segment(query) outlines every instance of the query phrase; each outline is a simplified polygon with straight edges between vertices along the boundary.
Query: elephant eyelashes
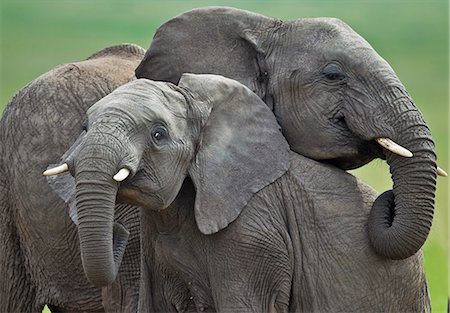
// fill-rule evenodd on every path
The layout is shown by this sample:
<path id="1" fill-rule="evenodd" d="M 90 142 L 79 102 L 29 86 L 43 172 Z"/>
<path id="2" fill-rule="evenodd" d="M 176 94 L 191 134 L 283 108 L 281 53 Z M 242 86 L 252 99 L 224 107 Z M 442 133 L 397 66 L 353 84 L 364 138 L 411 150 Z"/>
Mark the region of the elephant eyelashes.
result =
<path id="1" fill-rule="evenodd" d="M 168 138 L 168 132 L 166 128 L 162 125 L 157 125 L 159 126 L 155 126 L 151 133 L 152 138 L 156 143 L 160 143 Z"/>
<path id="2" fill-rule="evenodd" d="M 338 64 L 334 63 L 331 63 L 324 67 L 323 72 L 322 72 L 326 79 L 330 81 L 341 81 L 346 77 Z"/>

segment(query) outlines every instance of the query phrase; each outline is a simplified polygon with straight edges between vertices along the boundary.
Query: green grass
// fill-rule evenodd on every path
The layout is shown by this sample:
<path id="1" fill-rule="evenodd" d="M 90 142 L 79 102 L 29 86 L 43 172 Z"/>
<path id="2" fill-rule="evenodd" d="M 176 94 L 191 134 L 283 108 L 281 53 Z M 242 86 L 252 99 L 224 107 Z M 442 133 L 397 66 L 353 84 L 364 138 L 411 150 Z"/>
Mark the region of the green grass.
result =
<path id="1" fill-rule="evenodd" d="M 329 1 L 325 0 L 307 1 L 143 1 L 30 1 L 4 0 L 1 4 L 1 57 L 0 112 L 14 94 L 28 82 L 58 64 L 83 59 L 95 51 L 109 45 L 125 42 L 132 42 L 147 48 L 158 25 L 170 18 L 191 8 L 212 5 L 224 5 L 247 9 L 283 19 L 313 16 L 334 16 L 343 19 L 371 43 L 374 47 L 394 68 L 421 110 L 431 128 L 436 143 L 439 165 L 448 170 L 448 86 L 448 1 L 363 1 Z M 432 302 L 433 312 L 446 312 L 448 293 L 448 257 L 447 252 L 448 232 L 448 180 L 438 178 L 435 218 L 430 236 L 424 248 L 426 270 Z M 392 187 L 387 166 L 381 161 L 376 161 L 363 168 L 353 172 L 381 192 Z"/>

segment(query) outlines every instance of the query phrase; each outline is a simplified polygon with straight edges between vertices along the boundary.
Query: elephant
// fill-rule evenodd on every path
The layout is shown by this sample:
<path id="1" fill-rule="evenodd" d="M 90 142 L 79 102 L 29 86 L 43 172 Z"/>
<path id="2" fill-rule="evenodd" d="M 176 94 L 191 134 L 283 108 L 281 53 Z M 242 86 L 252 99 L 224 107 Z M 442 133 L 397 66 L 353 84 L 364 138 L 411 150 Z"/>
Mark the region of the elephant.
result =
<path id="1" fill-rule="evenodd" d="M 434 145 L 429 129 L 423 117 L 392 68 L 365 40 L 341 20 L 334 18 L 303 18 L 285 21 L 238 9 L 222 7 L 208 7 L 193 10 L 179 15 L 159 27 L 144 58 L 136 70 L 136 77 L 178 83 L 182 73 L 206 73 L 223 75 L 243 83 L 260 97 L 273 112 L 292 150 L 309 158 L 334 165 L 342 169 L 353 169 L 363 165 L 376 158 L 385 159 L 389 165 L 394 187 L 375 202 L 368 224 L 370 240 L 375 251 L 386 258 L 403 259 L 412 256 L 422 247 L 429 233 L 433 216 L 437 166 Z"/>
<path id="2" fill-rule="evenodd" d="M 127 83 L 100 100 L 88 110 L 86 133 L 64 154 L 63 163 L 51 170 L 53 187 L 61 194 L 74 194 L 77 200 L 77 216 L 80 234 L 89 264 L 84 264 L 90 279 L 110 280 L 123 251 L 121 247 L 126 240 L 126 234 L 113 235 L 113 211 L 117 202 L 141 207 L 141 279 L 139 297 L 139 312 L 205 311 L 236 312 L 382 312 L 430 311 L 421 251 L 404 260 L 390 260 L 378 255 L 370 246 L 365 226 L 376 193 L 368 186 L 343 170 L 331 165 L 318 162 L 291 151 L 272 112 L 257 95 L 239 82 L 217 75 L 183 74 L 178 84 L 139 79 Z M 73 176 L 75 191 L 56 182 Z M 383 195 L 375 201 L 389 201 L 390 195 Z"/>
<path id="3" fill-rule="evenodd" d="M 42 75 L 19 91 L 8 104 L 0 123 L 0 174 L 0 239 L 2 243 L 0 250 L 0 308 L 6 312 L 41 312 L 45 303 L 54 312 L 103 311 L 102 298 L 102 289 L 95 287 L 86 279 L 81 262 L 77 228 L 70 218 L 67 206 L 49 186 L 41 173 L 50 162 L 54 162 L 62 153 L 80 134 L 85 113 L 88 107 L 119 86 L 135 78 L 134 69 L 145 54 L 144 48 L 131 44 L 123 44 L 102 49 L 84 61 L 61 65 Z M 121 205 L 116 209 L 116 217 L 130 232 L 129 242 L 117 283 L 103 289 L 104 297 L 124 299 L 122 303 L 105 308 L 110 311 L 121 311 L 136 308 L 139 285 L 139 208 Z"/>

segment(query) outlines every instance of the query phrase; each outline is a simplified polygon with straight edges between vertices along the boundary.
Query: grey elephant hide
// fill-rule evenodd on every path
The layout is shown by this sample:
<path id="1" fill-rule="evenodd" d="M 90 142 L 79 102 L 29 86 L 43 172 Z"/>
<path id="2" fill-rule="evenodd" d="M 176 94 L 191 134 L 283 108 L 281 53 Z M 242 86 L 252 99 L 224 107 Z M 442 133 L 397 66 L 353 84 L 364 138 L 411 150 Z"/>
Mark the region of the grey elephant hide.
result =
<path id="1" fill-rule="evenodd" d="M 257 94 L 274 113 L 292 150 L 310 158 L 331 164 L 343 169 L 357 168 L 376 158 L 387 159 L 395 187 L 375 202 L 368 223 L 369 234 L 373 247 L 380 255 L 392 259 L 403 259 L 412 256 L 422 247 L 429 233 L 432 221 L 436 178 L 436 156 L 430 130 L 419 110 L 392 68 L 362 37 L 341 20 L 334 18 L 302 18 L 284 21 L 243 10 L 224 7 L 207 7 L 192 10 L 177 16 L 165 23 L 158 29 L 144 58 L 136 70 L 136 77 L 167 81 L 177 83 L 183 73 L 207 73 L 223 75 L 241 82 Z M 389 138 L 409 150 L 414 157 L 408 158 L 393 153 L 377 144 L 379 138 Z"/>
<path id="2" fill-rule="evenodd" d="M 69 216 L 68 207 L 48 185 L 42 173 L 49 164 L 59 162 L 61 155 L 80 134 L 85 111 L 95 102 L 122 84 L 134 79 L 133 70 L 144 55 L 144 49 L 133 44 L 125 44 L 106 48 L 94 54 L 84 61 L 61 65 L 37 78 L 16 94 L 5 109 L 0 124 L 0 210 L 0 240 L 2 244 L 0 251 L 0 306 L 4 312 L 41 312 L 45 303 L 54 311 L 104 311 L 101 289 L 94 287 L 86 280 L 81 262 L 77 229 Z M 112 292 L 116 298 L 114 302 L 106 301 L 108 311 L 136 310 L 138 281 L 139 273 L 139 228 L 138 209 L 123 205 L 119 205 L 115 215 L 131 232 L 131 239 L 117 283 L 103 290 L 104 299 L 108 299 Z M 63 198 L 72 206 L 70 216 L 76 220 L 72 203 L 73 198 L 70 193 L 62 193 Z M 73 187 L 68 176 L 63 176 L 63 189 L 67 191 Z"/>
<path id="3" fill-rule="evenodd" d="M 371 249 L 366 227 L 369 211 L 376 196 L 373 190 L 342 170 L 309 159 L 291 151 L 286 157 L 287 145 L 271 112 L 258 97 L 236 81 L 212 75 L 185 74 L 178 87 L 171 84 L 140 79 L 121 87 L 94 105 L 88 112 L 89 128 L 78 152 L 68 162 L 77 181 L 78 198 L 86 197 L 83 214 L 88 223 L 95 208 L 104 206 L 112 210 L 111 199 L 141 206 L 141 271 L 139 306 L 140 312 L 192 311 L 200 310 L 231 312 L 249 311 L 312 312 L 349 311 L 377 312 L 382 311 L 429 311 L 429 301 L 420 252 L 402 261 L 385 260 Z M 106 205 L 98 198 L 95 203 L 90 193 L 98 191 L 106 183 L 113 186 L 105 198 Z M 101 215 L 94 213 L 95 220 L 85 232 L 86 236 L 97 234 L 100 238 L 105 227 L 97 228 Z M 261 184 L 238 169 L 245 164 L 259 169 Z M 118 184 L 111 178 L 121 168 L 129 169 L 129 176 Z M 90 161 L 103 147 L 105 162 Z M 246 151 L 243 155 L 268 155 L 267 159 L 242 157 L 238 147 Z M 98 143 L 98 138 L 109 138 L 108 143 Z M 114 247 L 106 247 L 105 251 L 115 253 Z M 233 119 L 239 121 L 239 127 L 231 123 Z M 253 130 L 263 129 L 266 136 Z M 220 157 L 210 151 L 222 152 Z M 197 173 L 205 173 L 202 179 Z"/>

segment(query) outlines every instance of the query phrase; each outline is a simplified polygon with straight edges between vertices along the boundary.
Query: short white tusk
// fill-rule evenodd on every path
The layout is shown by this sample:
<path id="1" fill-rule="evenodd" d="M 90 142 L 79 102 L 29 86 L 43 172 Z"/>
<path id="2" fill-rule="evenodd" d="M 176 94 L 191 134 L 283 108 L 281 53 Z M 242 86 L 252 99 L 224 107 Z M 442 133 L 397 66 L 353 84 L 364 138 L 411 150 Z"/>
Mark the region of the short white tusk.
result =
<path id="1" fill-rule="evenodd" d="M 446 171 L 439 167 L 437 167 L 437 175 L 444 177 L 447 177 L 448 175 Z"/>
<path id="2" fill-rule="evenodd" d="M 394 153 L 404 157 L 411 157 L 413 156 L 412 152 L 405 148 L 399 145 L 390 139 L 388 138 L 378 138 L 377 137 L 376 142 L 388 150 Z"/>
<path id="3" fill-rule="evenodd" d="M 44 176 L 52 176 L 60 174 L 65 172 L 68 171 L 68 166 L 65 162 L 64 164 L 58 166 L 50 169 L 48 169 L 45 171 L 43 173 Z"/>
<path id="4" fill-rule="evenodd" d="M 124 168 L 123 168 L 118 171 L 118 172 L 113 178 L 115 181 L 120 182 L 124 180 L 129 176 L 130 172 L 128 169 Z"/>

